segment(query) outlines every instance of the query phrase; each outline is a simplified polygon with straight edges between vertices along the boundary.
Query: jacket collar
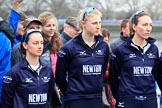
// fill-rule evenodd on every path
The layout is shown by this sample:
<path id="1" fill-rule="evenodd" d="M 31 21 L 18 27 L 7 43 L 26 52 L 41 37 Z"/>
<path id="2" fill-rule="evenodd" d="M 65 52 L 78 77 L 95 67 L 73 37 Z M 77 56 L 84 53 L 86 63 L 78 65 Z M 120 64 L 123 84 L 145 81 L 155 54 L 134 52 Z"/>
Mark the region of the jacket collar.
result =
<path id="1" fill-rule="evenodd" d="M 148 43 L 152 44 L 155 43 L 156 39 L 155 39 L 151 37 L 147 38 L 149 39 L 146 39 Z M 134 35 L 132 35 L 125 41 L 129 44 L 133 43 L 132 42 L 132 39 Z"/>
<path id="2" fill-rule="evenodd" d="M 124 41 L 127 41 L 125 40 L 129 38 L 128 37 L 124 37 L 122 33 L 120 33 L 120 39 Z"/>
<path id="3" fill-rule="evenodd" d="M 68 40 L 73 39 L 64 32 L 62 32 L 62 36 L 66 41 L 70 41 Z"/>
<path id="4" fill-rule="evenodd" d="M 95 38 L 96 42 L 100 42 L 103 41 L 104 37 L 103 39 L 103 36 L 99 35 L 96 35 Z M 79 41 L 84 42 L 83 38 L 82 37 L 82 32 L 80 33 L 79 34 L 77 37 L 74 38 L 77 38 Z"/>
<path id="5" fill-rule="evenodd" d="M 24 69 L 28 69 L 27 68 L 29 64 L 25 57 L 24 57 L 22 61 L 19 63 L 21 63 L 20 68 Z M 39 62 L 41 66 L 41 68 L 44 68 L 45 67 L 45 63 L 44 65 L 39 59 Z"/>
<path id="6" fill-rule="evenodd" d="M 52 47 L 51 41 L 50 43 L 47 38 L 43 36 L 44 42 L 43 54 L 45 51 L 46 53 L 46 51 L 51 49 Z"/>

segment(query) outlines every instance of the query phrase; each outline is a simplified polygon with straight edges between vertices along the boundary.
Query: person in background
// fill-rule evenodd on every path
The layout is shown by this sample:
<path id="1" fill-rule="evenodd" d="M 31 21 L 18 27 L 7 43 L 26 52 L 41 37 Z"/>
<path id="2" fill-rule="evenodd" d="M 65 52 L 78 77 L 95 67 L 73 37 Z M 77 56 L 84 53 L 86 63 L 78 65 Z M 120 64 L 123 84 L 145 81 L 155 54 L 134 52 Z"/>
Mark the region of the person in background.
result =
<path id="1" fill-rule="evenodd" d="M 8 30 L 12 30 L 10 32 L 13 31 L 13 30 L 9 28 L 10 29 L 8 29 L 9 25 L 9 24 L 0 17 L 0 35 L 1 39 L 0 46 L 0 65 L 1 63 L 0 68 L 0 108 L 2 108 L 2 86 L 3 76 L 10 70 L 11 66 L 11 60 L 10 62 L 11 56 L 11 47 L 12 49 L 11 45 L 11 41 L 13 41 L 13 35 L 8 35 L 8 33 L 6 33 L 10 31 L 6 31 Z"/>
<path id="2" fill-rule="evenodd" d="M 110 33 L 108 29 L 104 28 L 102 28 L 101 31 L 103 38 L 104 36 L 104 40 L 107 44 L 109 42 L 110 38 Z"/>
<path id="3" fill-rule="evenodd" d="M 43 108 L 49 108 L 50 106 L 50 102 L 52 93 L 54 89 L 54 79 L 52 69 L 48 66 L 40 61 L 39 60 L 39 56 L 42 54 L 43 50 L 43 38 L 41 33 L 39 30 L 31 29 L 24 34 L 22 39 L 23 47 L 25 51 L 26 55 L 24 59 L 12 67 L 10 71 L 3 77 L 3 89 L 2 104 L 3 108 L 34 108 L 38 107 Z"/>
<path id="4" fill-rule="evenodd" d="M 128 19 L 124 19 L 123 21 L 122 19 L 120 30 L 121 30 L 120 34 L 120 38 L 118 38 L 115 40 L 110 44 L 111 50 L 113 50 L 118 46 L 122 44 L 124 41 L 125 43 L 125 41 L 130 35 L 130 23 Z"/>
<path id="5" fill-rule="evenodd" d="M 33 16 L 28 16 L 28 18 L 24 21 L 23 26 L 23 27 L 25 34 L 28 30 L 33 29 L 38 29 L 36 30 L 42 31 L 42 25 L 41 21 L 37 18 Z"/>
<path id="6" fill-rule="evenodd" d="M 32 16 L 29 16 L 25 21 L 23 25 L 24 31 L 27 32 L 31 29 L 36 29 L 42 32 L 42 26 L 43 26 L 41 21 L 39 19 Z M 12 51 L 12 55 L 11 59 L 12 65 L 13 66 L 20 61 L 25 57 L 25 52 L 24 52 L 22 44 L 24 43 L 19 43 L 13 47 Z M 52 65 L 50 55 L 49 48 L 52 46 L 51 43 L 47 42 L 48 40 L 43 36 L 44 41 L 44 45 L 43 52 L 40 57 L 40 61 L 43 63 L 48 65 L 48 66 L 52 67 Z M 58 97 L 54 98 L 56 97 L 52 98 L 55 100 L 59 100 L 57 99 L 56 98 Z M 56 90 L 55 93 L 56 94 L 57 94 Z M 53 103 L 55 104 L 54 101 Z"/>
<path id="7" fill-rule="evenodd" d="M 150 34 L 152 30 L 152 20 L 150 14 L 146 12 L 142 11 L 138 11 L 133 14 L 133 15 L 131 19 L 131 27 L 133 30 L 133 34 L 122 44 L 113 50 L 113 52 L 110 58 L 110 69 L 109 73 L 110 77 L 110 87 L 114 97 L 116 100 L 116 108 L 157 108 L 157 100 L 156 96 L 155 83 L 157 76 L 157 72 L 159 71 L 158 67 L 159 55 L 157 46 L 153 43 L 156 41 L 155 39 L 150 37 Z"/>
<path id="8" fill-rule="evenodd" d="M 110 31 L 109 30 L 105 28 L 101 28 L 101 34 L 104 38 L 104 40 L 107 44 L 108 43 L 110 39 Z M 110 45 L 109 47 L 110 53 L 112 52 L 111 49 Z M 110 44 L 108 44 L 108 45 L 109 45 Z"/>
<path id="9" fill-rule="evenodd" d="M 58 53 L 58 57 L 56 67 L 56 74 L 55 78 L 56 83 L 60 89 L 61 93 L 63 94 L 63 98 L 64 104 L 63 108 L 103 108 L 102 97 L 103 80 L 105 72 L 107 67 L 109 56 L 109 48 L 107 43 L 103 41 L 103 36 L 100 35 L 101 27 L 101 19 L 102 15 L 100 11 L 97 9 L 93 7 L 88 7 L 88 8 L 84 10 L 84 12 L 82 16 L 82 23 L 81 21 L 82 32 L 77 36 L 66 43 L 61 49 Z"/>
<path id="10" fill-rule="evenodd" d="M 44 59 L 42 60 L 51 67 L 52 67 L 54 77 L 55 77 L 55 73 L 57 57 L 57 54 L 60 49 L 62 45 L 62 41 L 61 41 L 59 32 L 58 31 L 58 22 L 54 14 L 50 12 L 46 11 L 44 12 L 42 12 L 38 17 L 39 21 L 40 20 L 42 24 L 42 32 L 44 40 L 44 49 L 43 53 L 40 58 L 40 59 Z M 60 99 L 60 93 L 59 95 L 58 90 L 55 84 L 55 89 L 56 91 L 54 95 L 53 94 L 54 99 L 53 97 L 54 101 L 53 99 L 54 106 L 59 107 L 60 107 L 62 103 Z"/>
<path id="11" fill-rule="evenodd" d="M 3 32 L 8 38 L 11 42 L 11 47 L 13 47 L 14 43 L 14 31 L 12 27 L 11 27 L 7 21 L 0 17 L 0 32 Z"/>
<path id="12" fill-rule="evenodd" d="M 25 34 L 28 30 L 32 29 L 36 29 L 41 31 L 42 27 L 42 23 L 39 21 L 40 20 L 32 16 L 30 16 L 24 21 L 23 26 L 23 27 Z M 11 54 L 12 52 L 11 57 L 11 64 L 12 66 L 15 65 L 15 64 L 23 59 L 23 57 L 24 57 L 26 56 L 22 53 L 21 46 L 21 42 L 17 43 L 13 48 Z"/>
<path id="13" fill-rule="evenodd" d="M 104 81 L 103 94 L 103 100 L 104 108 L 115 108 L 115 100 L 112 94 L 109 83 L 109 63 L 104 77 Z M 109 30 L 105 28 L 101 28 L 101 34 L 104 38 L 104 40 L 107 44 L 109 42 L 110 38 L 110 34 Z M 111 54 L 111 50 L 109 46 L 109 48 Z"/>
<path id="14" fill-rule="evenodd" d="M 13 28 L 14 32 L 14 45 L 15 45 L 21 41 L 21 38 L 24 33 L 23 27 L 23 23 L 27 17 L 23 12 L 20 12 L 19 8 L 19 4 L 24 0 L 13 0 L 13 8 L 12 8 L 9 16 L 8 21 L 11 27 Z"/>
<path id="15" fill-rule="evenodd" d="M 42 57 L 45 56 L 48 58 L 45 58 L 49 60 L 46 60 L 51 67 L 52 65 L 52 68 L 55 76 L 55 69 L 57 57 L 57 54 L 60 49 L 62 45 L 62 41 L 61 41 L 59 32 L 58 31 L 58 22 L 54 14 L 50 12 L 44 11 L 46 12 L 42 12 L 38 17 L 39 21 L 40 20 L 42 24 L 42 31 L 45 42 L 44 45 L 47 48 L 45 49 L 44 50 L 45 53 L 42 56 Z"/>
<path id="16" fill-rule="evenodd" d="M 77 25 L 77 19 L 74 17 L 68 17 L 65 22 L 64 24 L 63 31 L 61 34 L 61 39 L 63 43 L 64 44 L 70 40 L 71 39 L 78 35 L 79 29 Z"/>
<path id="17" fill-rule="evenodd" d="M 116 39 L 111 43 L 109 47 L 110 47 L 110 52 L 112 52 L 112 50 L 113 50 L 124 42 L 126 41 L 126 40 L 130 35 L 130 23 L 128 19 L 123 19 L 120 25 L 120 37 Z M 115 100 L 113 96 L 111 96 L 112 92 L 111 94 L 110 85 L 110 84 L 107 85 L 107 93 L 110 93 L 110 97 L 112 98 L 109 99 L 108 97 L 109 102 L 112 107 L 112 108 L 116 106 L 114 106 L 115 104 Z M 109 68 L 110 63 L 108 66 Z M 109 81 L 108 79 L 108 83 L 109 83 Z M 107 96 L 109 96 L 108 94 Z"/>
<path id="18" fill-rule="evenodd" d="M 61 33 L 61 39 L 63 44 L 67 43 L 69 40 L 77 36 L 79 31 L 79 27 L 78 26 L 76 17 L 68 17 L 65 22 L 63 26 L 64 26 L 63 29 L 63 31 Z M 68 74 L 67 77 L 68 79 Z"/>

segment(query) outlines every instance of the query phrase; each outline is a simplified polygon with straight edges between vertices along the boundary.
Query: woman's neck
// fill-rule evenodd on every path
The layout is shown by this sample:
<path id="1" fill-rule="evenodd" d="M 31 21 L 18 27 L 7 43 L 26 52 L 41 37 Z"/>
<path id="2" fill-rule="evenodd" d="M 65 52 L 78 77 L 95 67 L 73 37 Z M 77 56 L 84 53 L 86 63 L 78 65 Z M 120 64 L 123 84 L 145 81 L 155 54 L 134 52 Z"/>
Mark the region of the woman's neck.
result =
<path id="1" fill-rule="evenodd" d="M 132 42 L 136 45 L 141 47 L 142 49 L 145 45 L 146 47 L 147 42 L 146 39 L 141 38 L 136 36 L 135 35 L 132 39 Z"/>
<path id="2" fill-rule="evenodd" d="M 51 42 L 52 37 L 48 36 L 46 36 L 49 42 Z"/>
<path id="3" fill-rule="evenodd" d="M 26 55 L 26 60 L 27 60 L 29 64 L 34 66 L 38 65 L 39 61 L 39 57 L 34 56 L 30 56 Z"/>
<path id="4" fill-rule="evenodd" d="M 94 41 L 96 41 L 94 36 L 89 34 L 85 32 L 82 32 L 82 37 L 85 43 L 90 47 L 96 42 Z"/>

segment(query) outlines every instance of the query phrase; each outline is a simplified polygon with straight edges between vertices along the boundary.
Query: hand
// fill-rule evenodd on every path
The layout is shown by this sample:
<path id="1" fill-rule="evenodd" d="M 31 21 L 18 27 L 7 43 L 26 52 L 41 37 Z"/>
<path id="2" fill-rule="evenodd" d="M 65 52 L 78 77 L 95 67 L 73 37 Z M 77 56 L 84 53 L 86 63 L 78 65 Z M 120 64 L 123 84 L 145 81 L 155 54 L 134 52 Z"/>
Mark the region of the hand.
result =
<path id="1" fill-rule="evenodd" d="M 116 101 L 112 96 L 108 101 L 109 105 L 110 103 L 110 108 L 115 108 Z"/>
<path id="2" fill-rule="evenodd" d="M 24 0 L 13 0 L 13 9 L 16 9 L 14 10 L 19 11 L 19 4 Z"/>
<path id="3" fill-rule="evenodd" d="M 16 3 L 20 4 L 23 0 L 14 0 L 14 3 Z"/>

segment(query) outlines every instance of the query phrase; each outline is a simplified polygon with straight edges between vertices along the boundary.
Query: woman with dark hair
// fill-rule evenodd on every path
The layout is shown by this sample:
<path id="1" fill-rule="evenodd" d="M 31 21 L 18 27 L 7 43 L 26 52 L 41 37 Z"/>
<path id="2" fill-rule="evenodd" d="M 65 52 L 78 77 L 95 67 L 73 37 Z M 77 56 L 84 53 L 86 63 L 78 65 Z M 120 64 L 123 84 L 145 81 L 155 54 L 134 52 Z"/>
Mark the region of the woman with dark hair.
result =
<path id="1" fill-rule="evenodd" d="M 110 88 L 109 79 L 109 69 L 110 65 L 108 64 L 107 70 L 106 70 L 104 79 L 103 90 L 103 103 L 105 107 L 106 108 L 108 107 L 113 108 L 115 107 L 115 100 L 113 96 Z M 109 42 L 110 38 L 110 31 L 106 28 L 101 28 L 101 33 L 104 38 L 104 40 L 107 44 Z M 109 45 L 109 51 L 111 54 L 111 49 Z"/>
<path id="2" fill-rule="evenodd" d="M 101 31 L 103 38 L 104 36 L 104 40 L 107 44 L 109 42 L 110 38 L 110 31 L 108 29 L 104 28 L 102 28 Z"/>
<path id="3" fill-rule="evenodd" d="M 4 108 L 37 108 L 35 107 L 44 108 L 49 108 L 50 106 L 50 102 L 51 96 L 54 90 L 54 78 L 52 70 L 50 67 L 40 61 L 39 58 L 41 55 L 43 51 L 43 38 L 41 32 L 37 30 L 33 29 L 29 30 L 27 33 L 23 35 L 22 44 L 23 46 L 26 51 L 26 55 L 24 59 L 16 64 L 12 68 L 3 78 L 3 89 L 2 104 Z"/>
<path id="4" fill-rule="evenodd" d="M 110 60 L 110 84 L 113 95 L 116 100 L 116 108 L 157 108 L 157 104 L 156 93 L 155 87 L 156 75 L 158 71 L 158 61 L 159 57 L 158 50 L 157 46 L 153 43 L 156 41 L 152 37 L 151 39 L 150 34 L 152 30 L 152 20 L 150 14 L 146 12 L 142 11 L 136 11 L 138 12 L 134 13 L 131 19 L 131 27 L 133 31 L 133 33 L 124 43 L 119 46 L 114 50 L 113 51 L 112 56 Z"/>

